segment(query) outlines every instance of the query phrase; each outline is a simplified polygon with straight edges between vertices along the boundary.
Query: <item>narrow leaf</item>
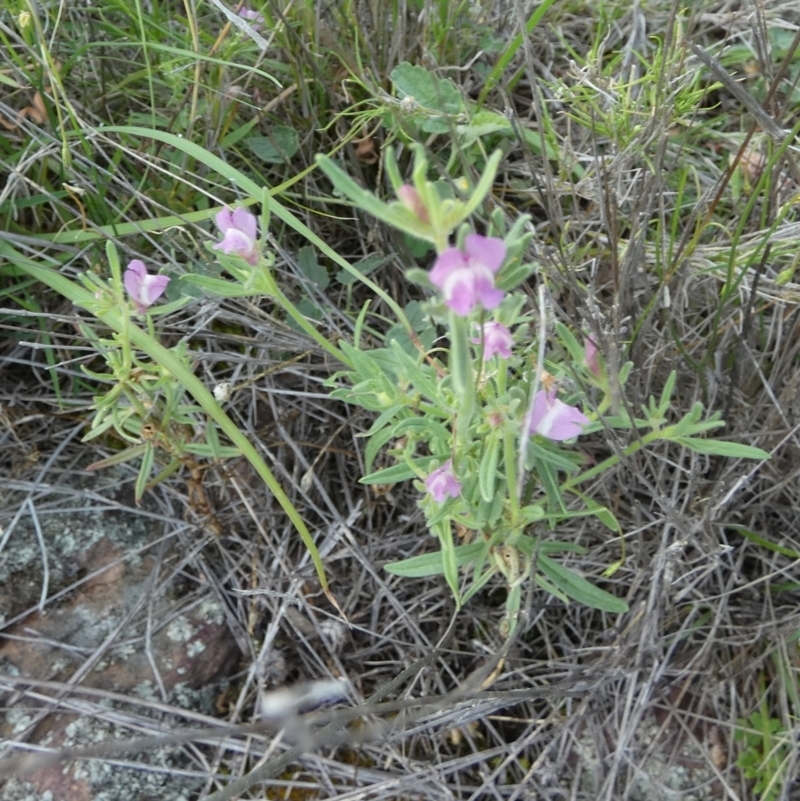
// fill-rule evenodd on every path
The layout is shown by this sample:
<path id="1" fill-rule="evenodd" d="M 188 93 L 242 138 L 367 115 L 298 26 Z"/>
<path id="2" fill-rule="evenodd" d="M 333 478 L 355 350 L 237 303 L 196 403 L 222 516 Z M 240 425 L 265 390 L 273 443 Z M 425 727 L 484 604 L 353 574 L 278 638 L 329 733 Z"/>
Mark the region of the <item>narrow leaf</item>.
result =
<path id="1" fill-rule="evenodd" d="M 745 458 L 765 460 L 770 459 L 770 454 L 759 448 L 739 443 L 710 439 L 702 439 L 690 437 L 677 437 L 676 441 L 693 451 L 701 454 L 722 456 L 732 458 Z"/>
<path id="2" fill-rule="evenodd" d="M 566 595 L 584 605 L 612 613 L 620 614 L 628 611 L 629 607 L 624 601 L 597 587 L 585 579 L 544 554 L 540 553 L 537 564 L 542 572 Z"/>

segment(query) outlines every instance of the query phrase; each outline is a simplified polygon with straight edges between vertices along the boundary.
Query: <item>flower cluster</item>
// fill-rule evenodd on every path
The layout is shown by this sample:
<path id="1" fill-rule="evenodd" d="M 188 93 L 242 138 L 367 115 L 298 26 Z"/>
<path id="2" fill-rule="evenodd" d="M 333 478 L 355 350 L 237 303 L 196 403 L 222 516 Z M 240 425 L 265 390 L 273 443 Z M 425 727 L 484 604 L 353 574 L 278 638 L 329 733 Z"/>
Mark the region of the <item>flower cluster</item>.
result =
<path id="1" fill-rule="evenodd" d="M 540 435 L 554 441 L 562 441 L 575 438 L 583 433 L 583 428 L 591 421 L 576 407 L 565 403 L 557 398 L 554 390 L 549 391 L 544 389 L 536 393 L 526 418 L 524 428 L 526 436 Z M 451 460 L 447 460 L 441 467 L 429 474 L 425 481 L 427 491 L 436 502 L 443 502 L 447 496 L 456 497 L 461 493 L 461 485 L 455 475 Z"/>
<path id="2" fill-rule="evenodd" d="M 446 248 L 438 257 L 429 275 L 431 283 L 441 291 L 445 305 L 459 317 L 466 317 L 478 308 L 489 310 L 497 308 L 503 300 L 504 292 L 495 285 L 495 278 L 506 257 L 506 246 L 502 239 L 471 234 L 465 237 L 463 250 L 455 247 Z M 540 435 L 554 441 L 562 441 L 578 437 L 590 421 L 578 407 L 569 405 L 558 399 L 554 389 L 543 389 L 536 394 L 525 417 L 523 428 L 524 436 Z M 506 360 L 511 357 L 514 340 L 508 328 L 500 322 L 489 320 L 475 326 L 471 342 L 482 347 L 483 359 L 488 360 L 496 356 Z M 426 488 L 434 501 L 440 502 L 460 494 L 461 486 L 455 475 L 451 459 L 425 478 Z M 401 186 L 397 193 L 404 204 L 421 219 L 427 219 L 427 212 L 416 190 L 409 186 Z M 586 366 L 596 375 L 599 371 L 596 344 L 587 338 L 585 349 Z"/>
<path id="3" fill-rule="evenodd" d="M 244 208 L 238 208 L 232 211 L 226 207 L 216 215 L 215 220 L 223 236 L 213 247 L 227 254 L 234 254 L 240 256 L 253 266 L 257 264 L 260 257 L 260 251 L 257 240 L 257 218 Z M 124 286 L 139 314 L 144 314 L 147 310 L 164 292 L 170 280 L 168 276 L 149 273 L 143 261 L 135 259 L 128 264 L 123 277 Z"/>

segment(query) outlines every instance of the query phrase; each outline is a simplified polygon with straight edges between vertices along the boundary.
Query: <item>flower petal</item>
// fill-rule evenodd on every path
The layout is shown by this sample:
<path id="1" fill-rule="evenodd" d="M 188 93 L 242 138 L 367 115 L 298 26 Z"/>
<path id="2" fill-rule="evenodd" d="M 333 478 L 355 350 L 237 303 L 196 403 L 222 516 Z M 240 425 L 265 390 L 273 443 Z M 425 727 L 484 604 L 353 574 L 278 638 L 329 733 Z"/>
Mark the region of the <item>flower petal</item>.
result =
<path id="1" fill-rule="evenodd" d="M 123 282 L 126 290 L 131 297 L 135 299 L 138 298 L 140 286 L 142 281 L 147 275 L 147 269 L 143 262 L 139 260 L 133 260 L 128 264 L 123 277 Z"/>
<path id="2" fill-rule="evenodd" d="M 488 321 L 483 324 L 483 329 L 477 328 L 475 337 L 471 338 L 472 343 L 478 345 L 483 344 L 483 360 L 488 360 L 497 354 L 502 358 L 509 358 L 514 342 L 513 338 L 507 327 L 497 321 Z"/>
<path id="3" fill-rule="evenodd" d="M 477 262 L 490 270 L 493 275 L 497 273 L 505 260 L 507 249 L 503 240 L 495 237 L 485 237 L 478 234 L 470 234 L 465 239 L 465 251 L 470 260 Z"/>
<path id="4" fill-rule="evenodd" d="M 586 336 L 584 342 L 584 362 L 591 373 L 597 377 L 600 377 L 601 373 L 598 348 L 594 340 L 590 337 Z"/>
<path id="5" fill-rule="evenodd" d="M 232 221 L 234 226 L 248 237 L 254 242 L 257 238 L 257 218 L 245 208 L 239 207 L 232 213 Z"/>
<path id="6" fill-rule="evenodd" d="M 484 309 L 491 310 L 497 307 L 502 301 L 504 296 L 504 292 L 494 286 L 493 280 L 484 275 L 476 274 L 474 284 L 474 291 L 476 302 L 480 302 Z"/>
<path id="7" fill-rule="evenodd" d="M 224 235 L 230 227 L 234 227 L 233 216 L 231 210 L 226 207 L 215 215 L 215 221 L 217 226 Z"/>
<path id="8" fill-rule="evenodd" d="M 429 275 L 430 280 L 443 294 L 445 304 L 459 316 L 465 316 L 471 313 L 478 303 L 488 310 L 496 308 L 502 301 L 505 293 L 494 286 L 494 276 L 505 258 L 506 248 L 503 240 L 473 234 L 466 236 L 464 252 L 456 248 L 448 248 L 439 255 Z"/>
<path id="9" fill-rule="evenodd" d="M 164 292 L 170 281 L 170 277 L 163 275 L 151 275 L 146 278 L 144 282 L 144 301 L 148 306 L 155 302 Z"/>
<path id="10" fill-rule="evenodd" d="M 473 277 L 469 270 L 461 269 L 453 272 L 442 289 L 445 304 L 460 316 L 466 316 L 472 311 L 477 301 Z"/>
<path id="11" fill-rule="evenodd" d="M 231 227 L 227 229 L 223 238 L 219 243 L 213 245 L 213 249 L 220 249 L 226 254 L 234 253 L 245 256 L 249 255 L 253 246 L 252 240 L 244 233 L 236 228 Z"/>
<path id="12" fill-rule="evenodd" d="M 461 485 L 455 477 L 452 467 L 452 461 L 448 460 L 425 479 L 426 488 L 435 502 L 440 503 L 444 501 L 447 496 L 452 497 L 457 497 L 461 491 Z"/>
<path id="13" fill-rule="evenodd" d="M 451 247 L 441 253 L 436 260 L 432 269 L 429 275 L 431 281 L 438 289 L 443 289 L 445 283 L 453 271 L 459 269 L 463 269 L 466 265 L 466 259 L 463 253 L 456 248 Z"/>
<path id="14" fill-rule="evenodd" d="M 143 314 L 163 293 L 170 280 L 169 276 L 159 275 L 149 275 L 145 264 L 139 260 L 133 260 L 128 264 L 123 277 L 123 283 L 138 312 Z"/>
<path id="15" fill-rule="evenodd" d="M 555 391 L 549 393 L 545 390 L 540 390 L 535 397 L 530 411 L 527 427 L 529 434 L 538 434 L 555 441 L 561 441 L 574 438 L 583 433 L 583 426 L 587 425 L 590 421 L 578 408 L 564 403 L 555 397 Z"/>

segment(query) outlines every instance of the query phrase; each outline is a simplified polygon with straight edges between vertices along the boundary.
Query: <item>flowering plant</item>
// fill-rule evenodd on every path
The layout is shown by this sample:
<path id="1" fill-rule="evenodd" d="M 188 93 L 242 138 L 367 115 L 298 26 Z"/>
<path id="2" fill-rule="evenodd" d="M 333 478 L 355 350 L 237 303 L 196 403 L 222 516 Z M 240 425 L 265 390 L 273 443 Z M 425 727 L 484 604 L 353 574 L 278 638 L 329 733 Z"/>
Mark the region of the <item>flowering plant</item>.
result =
<path id="1" fill-rule="evenodd" d="M 135 460 L 140 461 L 135 490 L 137 504 L 146 491 L 183 466 L 193 481 L 190 495 L 207 528 L 222 533 L 205 498 L 201 482 L 194 479 L 205 469 L 204 462 L 246 456 L 283 508 L 309 551 L 324 591 L 335 607 L 338 603 L 329 590 L 322 560 L 307 526 L 258 451 L 221 408 L 232 392 L 230 385 L 220 384 L 211 392 L 194 374 L 196 359 L 183 340 L 165 348 L 154 319 L 173 313 L 192 300 L 187 294 L 155 306 L 172 281 L 169 275 L 151 273 L 143 262 L 134 258 L 123 273 L 116 245 L 109 240 L 106 247 L 110 278 L 89 271 L 81 275 L 79 284 L 57 273 L 29 263 L 31 273 L 95 316 L 108 332 L 101 336 L 89 322 L 81 325 L 82 333 L 107 363 L 106 373 L 81 368 L 100 385 L 110 385 L 110 389 L 94 398 L 94 414 L 85 441 L 113 431 L 124 444 L 123 449 L 89 467 L 94 469 Z M 339 362 L 347 362 L 342 353 L 312 325 L 282 293 L 271 274 L 272 255 L 258 240 L 258 219 L 244 208 L 224 208 L 215 215 L 222 239 L 207 246 L 217 258 L 228 277 L 183 273 L 182 282 L 221 297 L 264 295 L 274 298 L 293 321 Z M 268 208 L 265 202 L 262 225 L 268 224 Z M 145 316 L 146 331 L 139 326 L 137 316 Z"/>
<path id="2" fill-rule="evenodd" d="M 608 417 L 612 394 L 597 344 L 589 338 L 582 347 L 573 333 L 560 323 L 549 329 L 546 294 L 540 290 L 537 314 L 530 313 L 528 296 L 518 288 L 537 268 L 523 259 L 531 236 L 524 215 L 506 231 L 501 213 L 493 215 L 486 236 L 475 232 L 467 222 L 491 188 L 499 156 L 490 157 L 482 177 L 464 199 L 449 197 L 427 180 L 427 164 L 421 147 L 416 148 L 412 185 L 402 181 L 390 150 L 385 164 L 398 200 L 385 203 L 359 187 L 330 160 L 320 157 L 318 163 L 340 193 L 381 220 L 434 245 L 437 255 L 429 273 L 412 267 L 406 277 L 434 292 L 423 306 L 429 320 L 410 335 L 392 330 L 379 347 L 369 347 L 363 336 L 367 308 L 358 319 L 354 344 L 341 346 L 352 367 L 330 379 L 334 396 L 377 412 L 366 449 L 367 485 L 415 479 L 429 529 L 438 539 L 440 549 L 385 566 L 389 572 L 407 577 L 443 574 L 459 604 L 465 602 L 497 574 L 508 584 L 504 629 L 513 631 L 519 615 L 522 588 L 528 578 L 564 602 L 570 599 L 610 612 L 626 611 L 626 604 L 552 558 L 558 552 L 582 552 L 579 546 L 554 540 L 550 533 L 561 522 L 576 516 L 595 515 L 615 536 L 623 533 L 611 511 L 576 490 L 581 482 L 616 461 L 616 456 L 589 470 L 576 439 L 604 428 L 652 429 L 633 444 L 677 436 L 688 447 L 709 452 L 709 441 L 695 435 L 722 424 L 716 417 L 700 422 L 702 409 L 696 407 L 675 426 L 666 426 L 674 375 L 659 404 L 652 402 L 643 419 L 633 419 L 623 412 Z M 386 447 L 395 464 L 375 470 L 378 453 Z M 736 446 L 740 455 L 756 456 L 757 449 Z M 617 380 L 623 385 L 632 365 L 625 365 Z"/>
<path id="3" fill-rule="evenodd" d="M 626 408 L 609 413 L 632 367 L 625 364 L 611 380 L 597 341 L 587 338 L 582 346 L 573 332 L 559 323 L 550 327 L 542 274 L 537 309 L 519 287 L 537 268 L 523 259 L 532 235 L 524 215 L 508 227 L 500 210 L 493 214 L 483 236 L 468 223 L 491 189 L 501 153 L 491 155 L 477 184 L 429 182 L 423 150 L 418 146 L 410 184 L 403 181 L 389 149 L 385 166 L 398 199 L 385 203 L 360 187 L 329 159 L 320 156 L 319 165 L 340 193 L 382 221 L 434 247 L 437 255 L 431 273 L 411 267 L 406 276 L 430 292 L 426 317 L 401 308 L 390 295 L 316 235 L 269 191 L 213 154 L 168 132 L 127 126 L 105 129 L 157 140 L 188 153 L 229 178 L 252 203 L 261 203 L 261 220 L 240 209 L 212 209 L 222 239 L 206 244 L 216 263 L 205 274 L 182 273 L 180 283 L 219 297 L 265 296 L 345 369 L 331 380 L 333 395 L 377 412 L 366 447 L 367 484 L 386 484 L 414 478 L 430 531 L 438 537 L 440 549 L 386 566 L 390 572 L 407 577 L 443 574 L 460 605 L 498 574 L 508 583 L 505 629 L 516 626 L 523 585 L 532 583 L 564 601 L 571 599 L 614 613 L 627 605 L 552 558 L 557 552 L 582 552 L 578 545 L 553 539 L 551 532 L 568 517 L 595 515 L 614 535 L 622 532 L 611 512 L 577 489 L 628 455 L 662 438 L 703 454 L 768 459 L 761 449 L 699 436 L 724 424 L 716 414 L 705 420 L 699 402 L 676 422 L 669 422 L 674 373 L 657 401 L 651 398 L 638 417 Z M 154 322 L 190 300 L 134 259 L 123 276 L 114 242 L 106 243 L 111 278 L 89 271 L 77 282 L 4 246 L 5 251 L 30 274 L 92 314 L 103 328 L 101 336 L 88 321 L 80 328 L 107 364 L 107 373 L 84 371 L 109 391 L 96 397 L 89 439 L 112 429 L 131 446 L 103 461 L 107 464 L 140 458 L 137 498 L 182 463 L 194 474 L 200 469 L 197 460 L 245 456 L 272 492 L 307 547 L 324 590 L 333 604 L 320 555 L 307 526 L 258 451 L 222 408 L 233 389 L 220 384 L 213 393 L 194 374 L 195 365 L 184 341 L 165 348 Z M 265 246 L 270 214 L 311 242 L 330 260 L 381 298 L 399 321 L 377 343 L 367 303 L 355 321 L 352 342 L 331 342 L 285 297 L 271 270 L 275 258 Z M 584 435 L 610 428 L 636 431 L 629 444 L 590 467 L 578 444 Z M 394 463 L 375 470 L 376 457 L 385 447 Z M 154 478 L 156 452 L 169 463 Z M 179 297 L 156 305 L 162 290 Z"/>

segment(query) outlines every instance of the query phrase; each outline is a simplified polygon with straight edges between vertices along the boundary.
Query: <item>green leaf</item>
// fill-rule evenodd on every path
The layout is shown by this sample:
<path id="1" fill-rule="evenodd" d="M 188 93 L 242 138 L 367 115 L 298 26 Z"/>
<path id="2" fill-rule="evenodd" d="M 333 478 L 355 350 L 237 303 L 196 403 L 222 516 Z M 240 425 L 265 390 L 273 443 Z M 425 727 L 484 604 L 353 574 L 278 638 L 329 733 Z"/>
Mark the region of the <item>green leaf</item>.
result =
<path id="1" fill-rule="evenodd" d="M 523 263 L 520 261 L 516 261 L 507 266 L 502 268 L 497 277 L 496 282 L 496 286 L 503 291 L 508 292 L 512 290 L 522 283 L 537 269 L 538 265 L 530 263 Z"/>
<path id="2" fill-rule="evenodd" d="M 450 438 L 450 432 L 445 426 L 435 420 L 429 415 L 423 416 L 413 416 L 399 422 L 392 430 L 392 437 L 399 438 L 409 433 L 414 435 L 418 439 L 422 439 L 427 442 L 436 438 L 444 442 L 448 442 Z"/>
<path id="3" fill-rule="evenodd" d="M 485 502 L 490 502 L 494 499 L 496 492 L 497 471 L 500 453 L 500 438 L 495 429 L 487 439 L 484 453 L 479 466 L 478 480 L 481 496 Z"/>
<path id="4" fill-rule="evenodd" d="M 215 445 L 208 443 L 186 443 L 184 447 L 185 451 L 194 455 L 200 456 L 211 459 L 230 459 L 241 457 L 241 452 L 238 448 L 230 446 Z"/>
<path id="5" fill-rule="evenodd" d="M 573 489 L 572 492 L 583 501 L 586 506 L 585 514 L 596 516 L 606 527 L 618 534 L 622 534 L 622 528 L 611 511 L 607 508 L 598 503 L 588 496 L 578 491 Z"/>
<path id="6" fill-rule="evenodd" d="M 299 138 L 297 132 L 292 128 L 285 126 L 277 125 L 268 136 L 259 136 L 249 137 L 244 141 L 256 157 L 267 163 L 286 163 L 296 154 L 299 148 Z"/>
<path id="7" fill-rule="evenodd" d="M 434 527 L 441 545 L 441 556 L 443 573 L 446 581 L 452 592 L 460 608 L 460 601 L 458 581 L 458 567 L 450 520 L 446 518 Z"/>
<path id="8" fill-rule="evenodd" d="M 555 561 L 545 554 L 540 553 L 537 562 L 539 569 L 566 595 L 584 605 L 604 611 L 612 613 L 620 614 L 628 611 L 629 607 L 624 601 L 597 587 L 582 577 Z"/>
<path id="9" fill-rule="evenodd" d="M 148 481 L 151 475 L 155 456 L 155 448 L 152 442 L 144 442 L 145 445 L 139 470 L 135 484 L 135 501 L 138 506 L 145 492 Z"/>
<path id="10" fill-rule="evenodd" d="M 229 132 L 219 143 L 219 148 L 223 151 L 228 150 L 234 146 L 241 140 L 246 137 L 259 122 L 259 115 L 254 115 L 251 119 Z"/>
<path id="11" fill-rule="evenodd" d="M 477 575 L 476 575 L 472 583 L 464 593 L 462 597 L 462 605 L 466 604 L 471 598 L 481 590 L 496 573 L 496 569 L 490 568 Z"/>
<path id="12" fill-rule="evenodd" d="M 296 302 L 295 306 L 298 312 L 307 320 L 312 320 L 316 322 L 320 322 L 323 316 L 323 312 L 321 308 L 310 299 L 305 298 Z M 303 333 L 303 327 L 299 324 L 297 320 L 291 318 L 286 320 L 287 325 Z"/>
<path id="13" fill-rule="evenodd" d="M 663 388 L 658 408 L 658 411 L 661 418 L 665 417 L 669 408 L 677 377 L 677 373 L 674 369 L 668 377 Z"/>
<path id="14" fill-rule="evenodd" d="M 421 460 L 415 460 L 412 466 L 404 462 L 375 472 L 361 478 L 360 483 L 368 485 L 381 484 L 391 484 L 417 477 L 426 473 L 428 466 L 432 461 L 431 456 Z"/>
<path id="15" fill-rule="evenodd" d="M 535 580 L 536 584 L 549 594 L 567 604 L 569 603 L 569 597 L 559 589 L 557 585 L 549 582 L 542 574 L 536 573 Z"/>
<path id="16" fill-rule="evenodd" d="M 208 421 L 206 427 L 206 446 L 210 453 L 210 457 L 208 458 L 218 459 L 222 458 L 221 453 L 221 445 L 217 428 L 213 421 Z M 201 409 L 197 408 L 196 413 L 202 413 Z M 237 456 L 241 454 L 236 448 Z"/>
<path id="17" fill-rule="evenodd" d="M 424 233 L 419 229 L 423 224 L 411 211 L 397 203 L 390 205 L 382 202 L 370 192 L 364 189 L 353 179 L 333 160 L 323 155 L 316 155 L 317 166 L 326 174 L 336 190 L 346 197 L 356 206 L 366 211 L 378 219 L 404 232 L 420 237 L 425 238 Z M 363 277 L 349 262 L 344 269 L 357 278 Z M 369 281 L 363 281 L 369 286 Z"/>
<path id="18" fill-rule="evenodd" d="M 387 427 L 380 430 L 377 430 L 375 434 L 371 435 L 366 446 L 364 455 L 365 469 L 368 473 L 371 471 L 376 457 L 380 450 L 394 437 L 394 433 L 391 427 Z M 393 407 L 399 409 L 400 407 Z"/>
<path id="19" fill-rule="evenodd" d="M 690 437 L 678 437 L 674 440 L 695 452 L 707 455 L 715 455 L 732 458 L 745 458 L 765 460 L 770 459 L 770 454 L 759 448 L 738 443 L 711 439 L 702 439 Z"/>
<path id="20" fill-rule="evenodd" d="M 353 264 L 352 267 L 360 276 L 366 276 L 375 270 L 385 266 L 391 262 L 394 257 L 390 255 L 386 256 L 374 255 L 365 258 Z M 336 278 L 343 286 L 350 286 L 356 283 L 358 279 L 356 275 L 342 270 L 336 274 Z"/>
<path id="21" fill-rule="evenodd" d="M 456 127 L 461 140 L 461 147 L 466 148 L 481 137 L 501 132 L 506 133 L 513 133 L 510 121 L 504 115 L 488 110 L 481 110 L 474 114 L 468 123 Z"/>
<path id="22" fill-rule="evenodd" d="M 546 517 L 546 511 L 538 504 L 525 506 L 520 510 L 520 514 L 526 526 L 532 524 L 530 523 L 538 522 Z"/>
<path id="23" fill-rule="evenodd" d="M 208 276 L 187 274 L 181 276 L 180 280 L 197 287 L 210 294 L 216 297 L 245 297 L 260 294 L 257 290 L 247 288 L 238 283 Z"/>
<path id="24" fill-rule="evenodd" d="M 538 553 L 548 555 L 563 552 L 574 553 L 582 555 L 588 552 L 585 548 L 575 543 L 571 543 L 559 541 L 542 541 L 538 543 Z M 527 556 L 532 557 L 537 550 L 537 539 L 528 535 L 522 535 L 517 542 L 517 546 L 521 552 Z"/>
<path id="25" fill-rule="evenodd" d="M 489 503 L 478 495 L 478 506 L 473 508 L 470 519 L 471 527 L 484 530 L 491 530 L 497 525 L 502 515 L 504 507 L 504 497 L 498 493 Z M 462 491 L 463 496 L 469 498 L 475 498 L 474 492 L 475 488 L 475 480 L 464 484 Z"/>
<path id="26" fill-rule="evenodd" d="M 449 115 L 455 115 L 461 113 L 464 109 L 464 102 L 458 87 L 450 80 L 440 78 L 420 65 L 413 65 L 408 62 L 401 62 L 391 72 L 389 76 L 401 96 L 413 98 L 420 106 Z"/>
<path id="27" fill-rule="evenodd" d="M 396 340 L 391 340 L 391 352 L 397 366 L 396 371 L 399 377 L 410 383 L 413 387 L 431 402 L 436 404 L 439 399 L 439 389 L 432 375 L 432 369 L 426 364 L 420 364 L 418 360 L 420 356 L 419 352 L 415 350 L 415 356 L 412 356 L 403 349 L 401 344 Z"/>
<path id="28" fill-rule="evenodd" d="M 733 529 L 752 542 L 774 552 L 779 553 L 792 559 L 800 559 L 800 552 L 785 547 L 777 544 L 758 534 L 738 524 L 727 524 L 727 527 Z"/>
<path id="29" fill-rule="evenodd" d="M 411 578 L 426 577 L 443 574 L 443 563 L 440 550 L 385 565 L 383 569 L 395 575 Z M 472 563 L 476 561 L 481 553 L 486 547 L 486 543 L 470 543 L 472 544 L 458 546 L 454 548 L 455 563 L 459 568 Z"/>
<path id="30" fill-rule="evenodd" d="M 118 452 L 111 456 L 94 462 L 87 466 L 86 470 L 98 470 L 124 463 L 135 458 L 140 458 L 145 451 L 146 445 L 142 443 L 127 448 Z M 94 437 L 96 433 L 92 432 L 83 437 L 82 441 L 88 441 Z M 109 420 L 107 425 L 103 425 L 103 430 L 107 429 L 113 422 L 113 420 Z"/>
<path id="31" fill-rule="evenodd" d="M 538 155 L 545 155 L 548 159 L 556 162 L 561 161 L 560 155 L 558 150 L 547 136 L 544 137 L 544 153 L 543 150 L 543 138 L 540 130 L 527 127 L 522 127 L 522 134 L 525 141 L 532 151 Z M 583 168 L 576 165 L 573 169 L 572 173 L 574 177 L 579 177 L 583 175 Z"/>
<path id="32" fill-rule="evenodd" d="M 180 309 L 187 304 L 191 302 L 192 298 L 184 295 L 168 303 L 165 303 L 157 306 L 153 306 L 148 309 L 148 314 L 153 318 L 169 315 Z"/>
<path id="33" fill-rule="evenodd" d="M 533 454 L 533 458 L 529 458 L 530 466 L 535 466 L 537 471 L 551 468 L 556 471 L 572 473 L 579 467 L 582 459 L 581 455 L 573 451 L 567 451 L 554 442 L 545 438 L 537 436 L 534 440 L 529 452 Z"/>
<path id="34" fill-rule="evenodd" d="M 556 320 L 555 326 L 558 337 L 569 353 L 573 361 L 579 365 L 583 362 L 585 355 L 585 350 L 571 331 L 565 325 Z"/>
<path id="35" fill-rule="evenodd" d="M 317 259 L 316 250 L 310 246 L 304 246 L 299 249 L 297 256 L 297 262 L 300 270 L 305 277 L 323 291 L 330 285 L 330 279 L 328 273 L 325 267 L 319 264 Z"/>

